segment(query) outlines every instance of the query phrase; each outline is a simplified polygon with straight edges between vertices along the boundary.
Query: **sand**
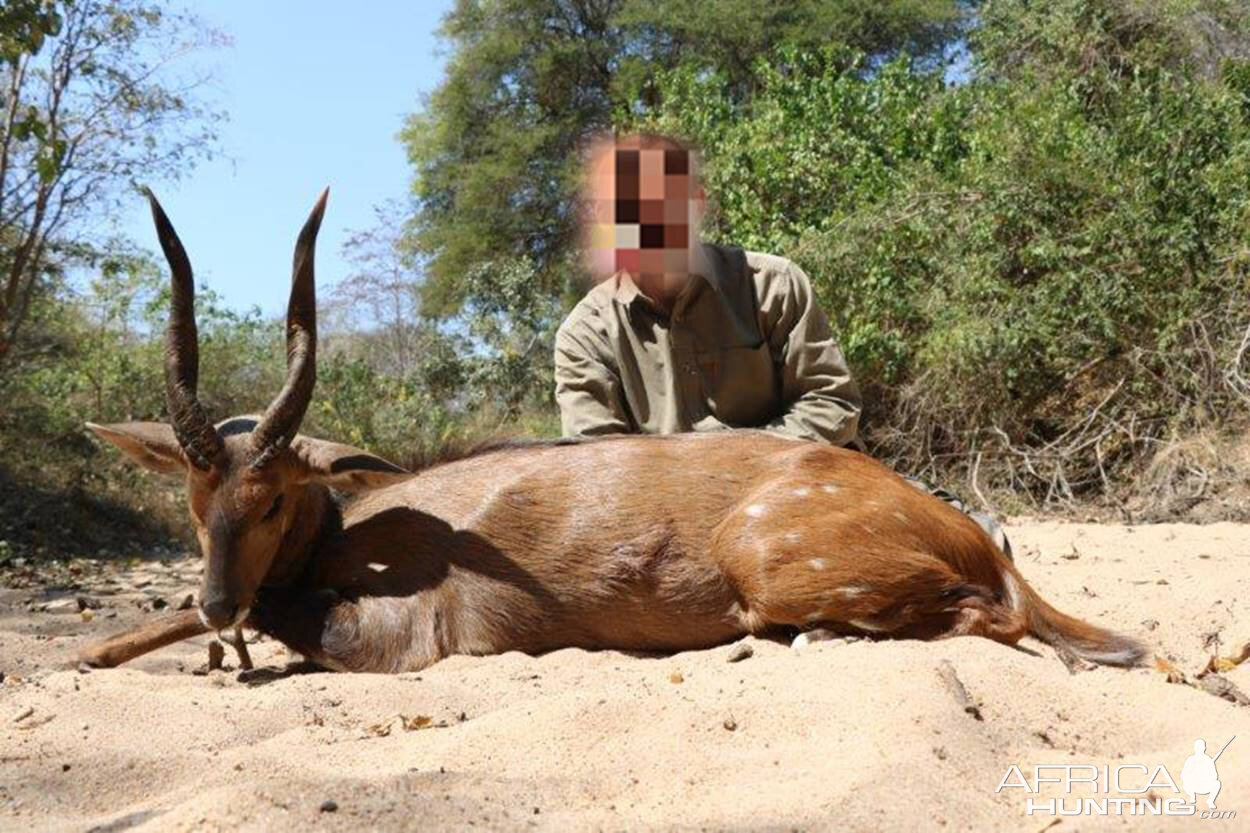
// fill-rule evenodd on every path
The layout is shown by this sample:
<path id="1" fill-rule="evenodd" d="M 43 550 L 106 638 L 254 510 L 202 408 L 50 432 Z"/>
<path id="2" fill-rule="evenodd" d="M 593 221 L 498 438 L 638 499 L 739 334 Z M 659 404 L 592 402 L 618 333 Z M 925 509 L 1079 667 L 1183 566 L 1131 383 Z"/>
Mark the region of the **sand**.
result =
<path id="1" fill-rule="evenodd" d="M 120 669 L 80 673 L 68 665 L 77 645 L 153 615 L 136 607 L 157 596 L 174 603 L 193 587 L 195 562 L 183 559 L 165 567 L 142 567 L 95 587 L 102 606 L 88 622 L 56 593 L 28 587 L 0 592 L 0 830 L 448 829 L 702 829 L 1007 830 L 1194 829 L 1195 817 L 1027 816 L 1023 789 L 995 790 L 1013 763 L 1031 778 L 1035 764 L 1164 765 L 1176 780 L 1196 737 L 1215 750 L 1237 735 L 1217 764 L 1223 787 L 1217 806 L 1238 816 L 1199 829 L 1246 829 L 1250 813 L 1250 709 L 1179 682 L 1154 668 L 1069 672 L 1050 649 L 1029 640 L 1019 651 L 974 638 L 940 642 L 827 642 L 797 650 L 772 641 L 748 640 L 753 656 L 730 663 L 731 646 L 658 658 L 566 649 L 543 656 L 455 657 L 419 673 L 392 676 L 285 673 L 286 651 L 270 641 L 253 645 L 258 671 L 192 674 L 206 657 L 206 638 L 172 647 Z M 1140 634 L 1193 680 L 1214 654 L 1232 654 L 1250 639 L 1250 527 L 1232 524 L 1123 526 L 1016 521 L 1010 527 L 1019 565 L 1042 594 L 1067 611 Z M 945 662 L 956 672 L 980 718 L 962 705 L 939 671 Z M 1223 675 L 1250 693 L 1249 662 Z M 1155 787 L 1153 798 L 1178 798 L 1168 787 Z M 1063 795 L 1048 785 L 1039 800 Z"/>

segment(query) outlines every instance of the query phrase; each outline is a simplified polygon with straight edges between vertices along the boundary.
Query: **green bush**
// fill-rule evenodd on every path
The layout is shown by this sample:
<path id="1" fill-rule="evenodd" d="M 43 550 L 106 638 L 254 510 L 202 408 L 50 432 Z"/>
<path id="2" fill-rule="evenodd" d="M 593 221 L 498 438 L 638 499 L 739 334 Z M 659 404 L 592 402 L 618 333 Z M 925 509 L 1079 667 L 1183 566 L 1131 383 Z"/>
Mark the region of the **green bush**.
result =
<path id="1" fill-rule="evenodd" d="M 1244 420 L 1246 400 L 1230 382 L 1230 368 L 1250 320 L 1250 192 L 1250 74 L 1244 61 L 1183 61 L 1188 10 L 1062 0 L 1044 8 L 1018 2 L 993 4 L 978 33 L 979 63 L 967 84 L 948 84 L 936 71 L 917 69 L 904 57 L 875 68 L 842 51 L 783 50 L 755 67 L 755 95 L 739 104 L 723 77 L 703 71 L 676 69 L 660 83 L 663 104 L 641 123 L 687 136 L 703 147 L 713 212 L 709 237 L 788 255 L 809 271 L 868 397 L 867 440 L 876 452 L 905 468 L 948 479 L 978 463 L 988 482 L 1050 500 L 1105 492 L 1131 476 L 1169 438 Z M 1036 39 L 1021 47 L 1020 21 L 1031 24 Z"/>

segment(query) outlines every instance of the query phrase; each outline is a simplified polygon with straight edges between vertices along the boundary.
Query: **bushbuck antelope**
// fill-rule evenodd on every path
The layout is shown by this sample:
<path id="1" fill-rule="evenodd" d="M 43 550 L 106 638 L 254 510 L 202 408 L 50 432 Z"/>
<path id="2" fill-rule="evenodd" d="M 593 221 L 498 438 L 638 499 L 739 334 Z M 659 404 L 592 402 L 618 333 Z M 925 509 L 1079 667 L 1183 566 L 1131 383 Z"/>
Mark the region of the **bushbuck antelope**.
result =
<path id="1" fill-rule="evenodd" d="M 1089 660 L 1131 666 L 1144 655 L 1138 642 L 1058 612 L 1039 597 L 975 522 L 858 452 L 751 431 L 665 437 L 614 437 L 498 448 L 411 473 L 364 450 L 296 434 L 315 386 L 314 243 L 327 198 L 324 193 L 298 237 L 287 319 L 288 373 L 284 387 L 263 415 L 210 423 L 197 399 L 197 341 L 191 269 L 185 251 L 159 204 L 150 199 L 159 239 L 173 274 L 165 370 L 171 426 L 147 421 L 89 427 L 149 470 L 184 477 L 204 564 L 197 625 L 185 615 L 127 636 L 125 650 L 87 651 L 85 658 L 107 665 L 194 632 L 248 624 L 331 670 L 387 672 L 421 669 L 451 654 L 535 653 L 568 646 L 657 651 L 695 649 L 785 627 L 897 637 L 983 636 L 1010 645 L 1029 634 Z"/>

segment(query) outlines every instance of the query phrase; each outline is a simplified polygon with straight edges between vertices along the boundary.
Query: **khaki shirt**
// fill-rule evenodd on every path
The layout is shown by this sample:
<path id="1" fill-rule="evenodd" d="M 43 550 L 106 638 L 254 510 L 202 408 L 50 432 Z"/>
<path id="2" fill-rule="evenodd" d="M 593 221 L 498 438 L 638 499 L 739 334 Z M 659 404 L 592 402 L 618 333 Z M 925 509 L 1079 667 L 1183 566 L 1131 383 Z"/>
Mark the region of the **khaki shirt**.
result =
<path id="1" fill-rule="evenodd" d="M 844 445 L 855 439 L 861 399 L 825 315 L 815 302 L 807 275 L 785 258 L 704 244 L 698 269 L 674 301 L 671 315 L 664 315 L 623 272 L 593 288 L 559 327 L 555 343 L 556 396 L 566 437 L 619 433 L 670 433 L 740 427 L 764 428 L 791 436 Z"/>

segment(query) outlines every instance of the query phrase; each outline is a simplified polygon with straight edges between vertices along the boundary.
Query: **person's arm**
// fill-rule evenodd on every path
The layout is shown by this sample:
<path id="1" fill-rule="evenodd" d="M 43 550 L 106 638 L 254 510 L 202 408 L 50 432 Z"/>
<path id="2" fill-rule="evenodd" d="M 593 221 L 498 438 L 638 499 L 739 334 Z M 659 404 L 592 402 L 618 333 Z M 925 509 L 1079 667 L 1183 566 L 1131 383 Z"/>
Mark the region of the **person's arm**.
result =
<path id="1" fill-rule="evenodd" d="M 766 289 L 761 307 L 774 353 L 782 358 L 782 383 L 783 413 L 764 428 L 798 438 L 822 441 L 841 446 L 852 443 L 856 438 L 862 400 L 841 352 L 834 339 L 828 319 L 815 300 L 808 278 L 797 266 L 790 264 L 783 274 Z"/>
<path id="2" fill-rule="evenodd" d="M 592 333 L 573 334 L 573 327 L 562 326 L 557 333 L 555 341 L 555 364 L 556 400 L 560 413 L 563 435 L 570 437 L 623 433 L 633 433 L 623 402 L 619 377 L 603 358 L 602 353 L 591 348 L 585 341 Z"/>

